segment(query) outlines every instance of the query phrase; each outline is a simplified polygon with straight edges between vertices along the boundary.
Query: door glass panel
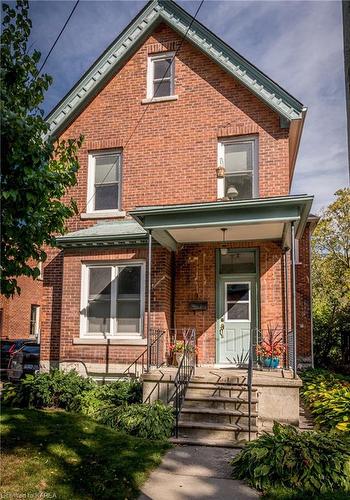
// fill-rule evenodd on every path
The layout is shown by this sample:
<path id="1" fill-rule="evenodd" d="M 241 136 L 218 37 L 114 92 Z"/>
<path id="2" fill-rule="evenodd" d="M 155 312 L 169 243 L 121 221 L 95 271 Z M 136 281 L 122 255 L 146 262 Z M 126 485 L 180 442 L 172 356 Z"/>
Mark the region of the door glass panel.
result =
<path id="1" fill-rule="evenodd" d="M 255 252 L 230 252 L 225 255 L 221 255 L 220 268 L 220 274 L 236 274 L 255 273 L 256 271 Z"/>
<path id="2" fill-rule="evenodd" d="M 228 303 L 228 307 L 227 316 L 228 320 L 249 320 L 249 303 L 243 303 L 238 302 L 234 303 Z"/>
<path id="3" fill-rule="evenodd" d="M 227 301 L 235 301 L 233 302 L 242 301 L 248 301 L 249 299 L 249 285 L 247 284 L 228 284 L 227 287 Z"/>

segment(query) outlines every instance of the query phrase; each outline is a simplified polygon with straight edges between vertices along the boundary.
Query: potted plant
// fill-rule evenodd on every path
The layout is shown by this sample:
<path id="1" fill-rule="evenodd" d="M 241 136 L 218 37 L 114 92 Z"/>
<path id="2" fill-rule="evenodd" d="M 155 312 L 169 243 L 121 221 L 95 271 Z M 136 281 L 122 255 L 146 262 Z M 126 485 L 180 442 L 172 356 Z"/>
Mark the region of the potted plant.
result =
<path id="1" fill-rule="evenodd" d="M 184 345 L 184 341 L 175 341 L 174 343 L 170 344 L 169 348 L 170 352 L 172 355 L 172 361 L 174 366 L 178 366 L 181 362 L 184 352 L 185 347 Z"/>
<path id="2" fill-rule="evenodd" d="M 282 331 L 278 327 L 274 327 L 268 326 L 267 331 L 263 336 L 261 342 L 257 345 L 256 350 L 257 354 L 261 359 L 262 364 L 266 367 L 271 368 L 277 368 L 280 362 L 280 358 L 285 351 L 285 347 L 283 342 L 283 338 Z"/>

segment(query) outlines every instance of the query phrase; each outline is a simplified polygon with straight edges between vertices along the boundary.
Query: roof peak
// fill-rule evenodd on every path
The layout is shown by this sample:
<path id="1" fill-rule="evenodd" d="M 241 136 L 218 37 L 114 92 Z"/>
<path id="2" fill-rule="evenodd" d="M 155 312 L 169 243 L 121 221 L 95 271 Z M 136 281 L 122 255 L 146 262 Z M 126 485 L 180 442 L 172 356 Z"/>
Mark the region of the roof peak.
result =
<path id="1" fill-rule="evenodd" d="M 46 119 L 49 123 L 51 133 L 54 137 L 67 126 L 88 102 L 97 94 L 104 84 L 124 63 L 129 54 L 136 50 L 160 22 L 164 22 L 194 45 L 239 81 L 277 113 L 285 120 L 289 121 L 302 119 L 304 108 L 301 103 L 218 37 L 172 0 L 150 0 L 131 22 L 87 71 L 71 90 L 48 115 Z"/>

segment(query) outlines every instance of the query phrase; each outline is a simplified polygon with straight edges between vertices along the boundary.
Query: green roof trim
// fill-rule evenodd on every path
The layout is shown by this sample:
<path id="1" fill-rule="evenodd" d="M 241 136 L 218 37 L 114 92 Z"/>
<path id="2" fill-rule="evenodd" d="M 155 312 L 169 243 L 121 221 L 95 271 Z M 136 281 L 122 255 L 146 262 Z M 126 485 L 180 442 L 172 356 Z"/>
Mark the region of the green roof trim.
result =
<path id="1" fill-rule="evenodd" d="M 132 246 L 145 245 L 147 240 L 147 233 L 136 221 L 115 221 L 111 222 L 105 222 L 99 223 L 91 227 L 73 232 L 67 234 L 56 238 L 56 243 L 59 248 L 92 247 L 107 246 Z"/>
<path id="2" fill-rule="evenodd" d="M 71 90 L 50 113 L 46 119 L 50 126 L 50 132 L 54 137 L 67 126 L 87 103 L 97 94 L 106 81 L 114 75 L 124 62 L 142 43 L 150 32 L 161 22 L 165 22 L 172 28 L 181 35 L 185 35 L 192 21 L 192 16 L 172 0 L 151 0 L 88 70 Z M 305 108 L 300 102 L 234 50 L 198 21 L 194 20 L 190 29 L 187 34 L 186 39 L 213 60 L 244 85 L 288 122 L 301 119 Z"/>
<path id="3" fill-rule="evenodd" d="M 293 221 L 297 222 L 296 236 L 301 238 L 313 201 L 313 196 L 303 195 L 292 195 L 283 197 L 260 198 L 237 201 L 220 201 L 216 202 L 144 207 L 136 208 L 128 213 L 147 230 L 166 231 L 173 229 L 185 228 L 214 227 L 252 224 L 278 221 L 286 223 Z"/>

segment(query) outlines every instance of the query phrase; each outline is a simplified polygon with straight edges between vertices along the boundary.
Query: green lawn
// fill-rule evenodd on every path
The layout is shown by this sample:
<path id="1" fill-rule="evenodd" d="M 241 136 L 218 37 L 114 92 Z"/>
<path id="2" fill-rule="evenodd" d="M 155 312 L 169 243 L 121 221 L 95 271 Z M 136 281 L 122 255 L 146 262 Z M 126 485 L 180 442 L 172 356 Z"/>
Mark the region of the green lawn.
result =
<path id="1" fill-rule="evenodd" d="M 152 469 L 160 463 L 163 454 L 170 445 L 166 442 L 156 442 L 132 437 L 101 425 L 86 417 L 61 411 L 48 411 L 13 409 L 3 408 L 1 420 L 2 446 L 2 484 L 0 490 L 0 497 L 11 498 L 18 496 L 52 498 L 67 500 L 114 499 L 131 499 L 137 497 L 139 488 L 145 480 Z"/>
<path id="2" fill-rule="evenodd" d="M 349 492 L 341 492 L 341 491 L 323 494 L 319 493 L 311 494 L 310 492 L 302 491 L 294 491 L 290 489 L 276 488 L 267 493 L 265 493 L 262 497 L 263 500 L 323 500 L 349 500 Z"/>

